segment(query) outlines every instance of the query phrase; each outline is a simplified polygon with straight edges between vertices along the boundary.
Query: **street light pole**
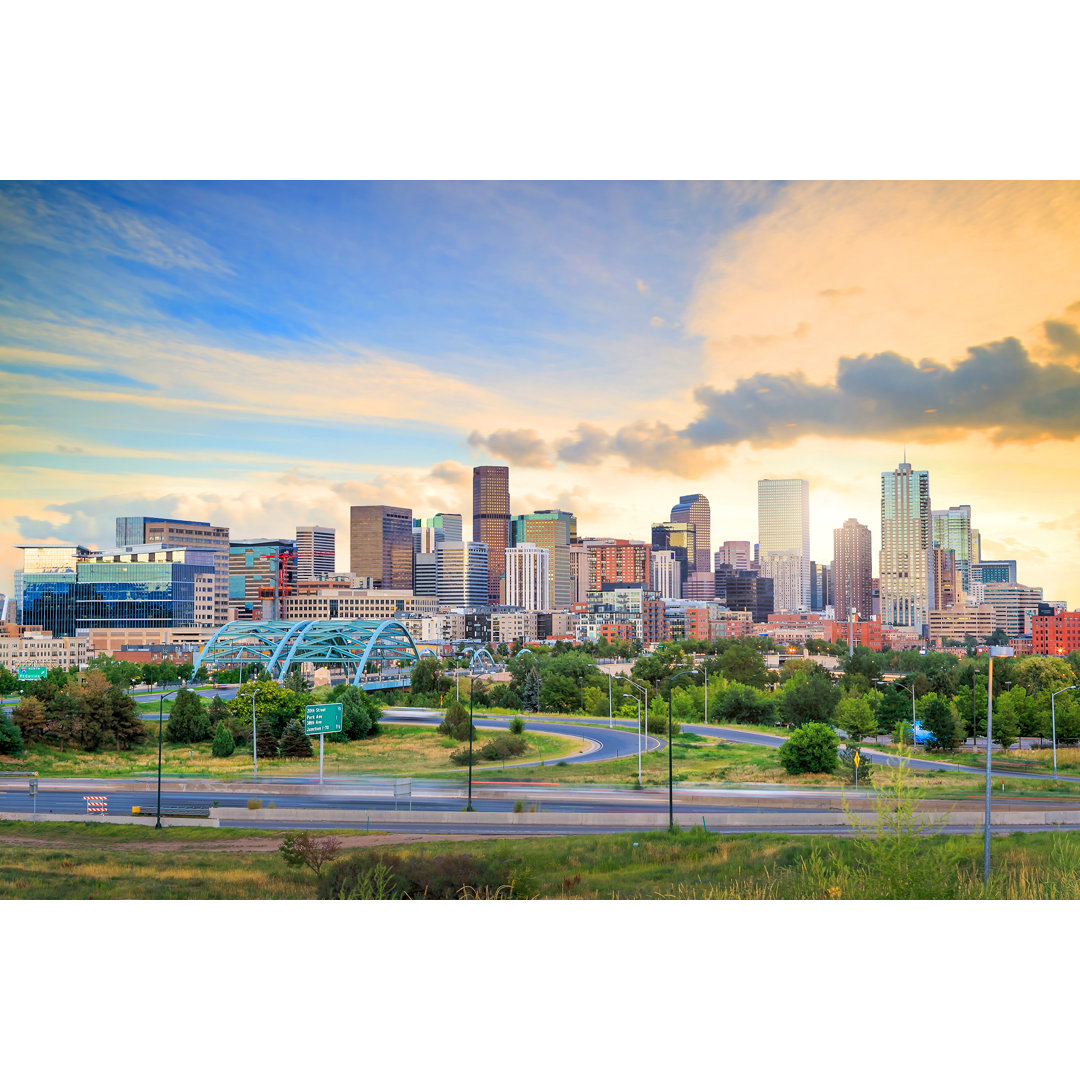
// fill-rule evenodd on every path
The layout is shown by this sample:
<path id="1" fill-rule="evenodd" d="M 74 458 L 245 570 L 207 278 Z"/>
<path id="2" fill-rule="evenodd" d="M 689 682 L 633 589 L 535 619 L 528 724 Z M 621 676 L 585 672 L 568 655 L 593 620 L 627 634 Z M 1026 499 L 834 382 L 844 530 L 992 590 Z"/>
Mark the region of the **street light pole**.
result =
<path id="1" fill-rule="evenodd" d="M 1078 688 L 1075 685 L 1063 688 L 1051 694 L 1052 734 L 1053 762 L 1053 774 L 1055 781 L 1058 775 L 1057 770 L 1056 747 L 1056 729 L 1055 700 L 1057 694 Z"/>
<path id="2" fill-rule="evenodd" d="M 697 669 L 692 668 L 670 674 L 668 678 L 668 698 L 669 702 L 668 733 L 669 783 L 669 829 L 674 832 L 673 793 L 673 764 L 672 741 L 672 680 L 684 674 L 695 674 Z"/>
<path id="3" fill-rule="evenodd" d="M 164 694 L 159 697 L 159 728 L 157 798 L 156 822 L 155 829 L 161 829 L 161 794 L 162 772 L 162 740 L 163 718 L 163 701 L 166 696 L 170 696 L 179 692 L 179 687 L 177 690 Z"/>
<path id="4" fill-rule="evenodd" d="M 992 702 L 993 662 L 995 657 L 1005 658 L 1014 655 L 1014 650 L 1007 646 L 990 646 L 989 651 L 987 722 L 985 764 L 984 848 L 984 889 L 988 882 L 990 867 L 991 786 L 992 726 Z"/>
<path id="5" fill-rule="evenodd" d="M 257 687 L 253 690 L 252 697 L 252 735 L 253 757 L 253 778 L 257 780 L 257 736 L 255 706 L 255 697 L 261 688 Z"/>
<path id="6" fill-rule="evenodd" d="M 468 772 L 468 788 L 467 805 L 466 810 L 472 812 L 473 808 L 471 799 L 472 789 L 473 736 L 474 682 L 482 675 L 470 676 L 470 698 Z"/>
<path id="7" fill-rule="evenodd" d="M 642 785 L 642 749 L 644 736 L 642 726 L 641 702 L 638 698 L 638 779 L 639 789 Z M 648 690 L 647 684 L 640 684 L 626 676 L 614 676 L 616 680 L 626 681 L 644 694 L 645 706 L 645 723 L 647 729 L 648 698 L 647 700 Z"/>

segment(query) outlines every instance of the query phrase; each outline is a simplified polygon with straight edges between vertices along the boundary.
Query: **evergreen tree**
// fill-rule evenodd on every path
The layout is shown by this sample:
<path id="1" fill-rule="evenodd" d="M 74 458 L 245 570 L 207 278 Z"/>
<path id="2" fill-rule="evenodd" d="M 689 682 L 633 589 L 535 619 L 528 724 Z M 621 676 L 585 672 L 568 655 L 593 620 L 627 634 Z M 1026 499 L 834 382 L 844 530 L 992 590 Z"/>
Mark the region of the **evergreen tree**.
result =
<path id="1" fill-rule="evenodd" d="M 931 734 L 934 748 L 952 750 L 961 745 L 964 740 L 966 728 L 956 715 L 956 710 L 949 700 L 943 696 L 933 692 L 924 696 L 919 703 L 922 726 Z"/>
<path id="2" fill-rule="evenodd" d="M 212 757 L 230 757 L 235 751 L 235 742 L 223 720 L 219 720 L 212 745 Z"/>
<path id="3" fill-rule="evenodd" d="M 273 732 L 269 723 L 258 722 L 256 732 L 256 746 L 258 757 L 266 759 L 272 759 L 278 757 L 278 741 Z"/>
<path id="4" fill-rule="evenodd" d="M 447 710 L 444 719 L 437 729 L 440 734 L 448 735 L 459 741 L 467 741 L 469 737 L 470 716 L 469 711 L 464 705 L 456 700 L 452 700 Z M 474 740 L 476 736 L 474 727 L 473 736 Z"/>
<path id="5" fill-rule="evenodd" d="M 107 731 L 108 735 L 115 740 L 117 750 L 126 750 L 146 740 L 146 728 L 139 716 L 135 701 L 116 685 L 109 689 L 108 698 L 110 714 Z"/>
<path id="6" fill-rule="evenodd" d="M 23 751 L 23 739 L 19 728 L 12 720 L 0 712 L 0 755 L 15 757 L 20 755 Z"/>
<path id="7" fill-rule="evenodd" d="M 176 743 L 188 743 L 201 741 L 209 737 L 211 733 L 210 721 L 201 697 L 192 691 L 181 689 L 176 693 L 170 713 L 166 734 L 168 741 Z"/>
<path id="8" fill-rule="evenodd" d="M 310 738 L 305 734 L 302 723 L 295 719 L 289 721 L 284 729 L 280 743 L 280 756 L 290 758 L 309 758 L 314 755 Z"/>
<path id="9" fill-rule="evenodd" d="M 378 720 L 382 713 L 382 706 L 374 699 L 373 695 L 356 687 L 349 686 L 340 691 L 335 699 L 342 703 L 342 733 L 345 738 L 352 740 L 373 737 L 379 733 Z"/>
<path id="10" fill-rule="evenodd" d="M 36 697 L 24 697 L 12 710 L 11 718 L 18 725 L 23 736 L 28 743 L 43 741 L 46 737 L 46 719 L 44 703 Z"/>
<path id="11" fill-rule="evenodd" d="M 301 694 L 307 690 L 307 685 L 302 673 L 298 667 L 292 667 L 288 675 L 282 684 L 284 688 Z"/>
<path id="12" fill-rule="evenodd" d="M 534 713 L 538 711 L 540 706 L 541 678 L 536 668 L 530 668 L 525 677 L 522 699 L 523 707 Z"/>

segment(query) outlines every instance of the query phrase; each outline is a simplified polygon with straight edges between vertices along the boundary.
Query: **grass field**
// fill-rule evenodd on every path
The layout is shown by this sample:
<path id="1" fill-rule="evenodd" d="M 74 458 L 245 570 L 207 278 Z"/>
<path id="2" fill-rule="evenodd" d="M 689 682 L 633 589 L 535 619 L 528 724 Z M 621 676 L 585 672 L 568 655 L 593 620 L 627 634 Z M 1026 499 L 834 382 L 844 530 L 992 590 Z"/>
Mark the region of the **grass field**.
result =
<path id="1" fill-rule="evenodd" d="M 381 734 L 374 739 L 344 743 L 325 742 L 325 775 L 365 773 L 407 774 L 412 775 L 445 773 L 453 769 L 448 756 L 459 744 L 438 734 L 433 727 L 381 724 Z M 93 752 L 35 745 L 17 759 L 0 756 L 0 770 L 37 771 L 41 777 L 71 777 L 120 778 L 146 775 L 157 770 L 157 721 L 152 726 L 152 739 L 132 750 L 117 752 L 106 747 Z M 251 754 L 241 747 L 229 758 L 212 758 L 210 741 L 187 746 L 163 745 L 163 773 L 172 776 L 204 776 L 227 780 L 251 775 Z M 530 748 L 528 759 L 548 759 L 574 753 L 583 746 L 581 739 L 546 733 L 527 732 L 525 736 Z M 259 773 L 263 777 L 313 775 L 318 772 L 318 744 L 315 738 L 313 759 L 259 759 Z M 478 747 L 492 734 L 478 727 Z"/>
<path id="2" fill-rule="evenodd" d="M 514 882 L 518 896 L 546 898 L 805 899 L 946 898 L 976 899 L 984 896 L 981 883 L 982 840 L 978 837 L 923 837 L 903 853 L 878 840 L 862 842 L 849 838 L 798 838 L 780 835 L 720 836 L 697 829 L 671 835 L 663 831 L 630 835 L 451 841 L 339 832 L 343 858 L 374 847 L 404 854 L 464 854 L 482 863 L 496 884 Z M 133 827 L 92 824 L 30 824 L 0 822 L 0 899 L 314 899 L 318 883 L 311 871 L 287 868 L 275 852 L 284 834 L 260 830 L 172 828 L 163 833 Z M 988 898 L 1080 899 L 1080 836 L 1061 833 L 1009 835 L 993 839 L 993 875 Z"/>

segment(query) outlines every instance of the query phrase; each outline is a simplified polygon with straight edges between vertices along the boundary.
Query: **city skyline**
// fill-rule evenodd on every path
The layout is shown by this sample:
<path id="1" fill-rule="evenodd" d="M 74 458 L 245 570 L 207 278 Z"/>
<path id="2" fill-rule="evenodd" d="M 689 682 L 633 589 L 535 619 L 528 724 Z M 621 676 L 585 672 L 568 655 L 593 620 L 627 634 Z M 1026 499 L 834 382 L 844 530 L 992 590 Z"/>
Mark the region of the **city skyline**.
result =
<path id="1" fill-rule="evenodd" d="M 108 543 L 118 515 L 152 515 L 227 524 L 236 536 L 291 536 L 297 525 L 318 520 L 347 537 L 349 505 L 402 505 L 418 516 L 470 512 L 472 468 L 499 463 L 512 468 L 510 514 L 554 506 L 576 514 L 582 534 L 644 540 L 684 491 L 701 491 L 713 506 L 712 542 L 757 538 L 755 482 L 769 476 L 810 482 L 810 557 L 828 563 L 834 530 L 850 517 L 870 524 L 878 557 L 880 476 L 903 459 L 930 473 L 932 509 L 968 504 L 987 559 L 1017 559 L 1021 584 L 1041 585 L 1047 597 L 1080 603 L 1080 516 L 1073 493 L 1080 412 L 1080 185 L 1060 182 L 1004 184 L 22 184 L 0 184 L 0 374 L 5 390 L 4 518 L 0 522 L 0 590 L 10 595 L 17 543 Z"/>

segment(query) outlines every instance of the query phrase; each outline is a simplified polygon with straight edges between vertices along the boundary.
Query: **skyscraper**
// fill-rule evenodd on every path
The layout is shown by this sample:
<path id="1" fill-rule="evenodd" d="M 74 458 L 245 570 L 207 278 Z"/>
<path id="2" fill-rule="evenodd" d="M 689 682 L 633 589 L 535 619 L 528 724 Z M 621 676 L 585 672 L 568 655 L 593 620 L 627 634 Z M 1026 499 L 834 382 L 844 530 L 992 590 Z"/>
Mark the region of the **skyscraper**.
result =
<path id="1" fill-rule="evenodd" d="M 870 529 L 853 518 L 845 520 L 842 527 L 834 529 L 833 586 L 834 606 L 837 620 L 847 620 L 853 608 L 859 619 L 868 620 L 872 618 L 872 545 Z"/>
<path id="2" fill-rule="evenodd" d="M 932 543 L 939 546 L 945 551 L 953 551 L 955 559 L 955 569 L 959 574 L 964 592 L 969 592 L 971 583 L 970 572 L 972 551 L 971 506 L 966 504 L 931 512 Z"/>
<path id="3" fill-rule="evenodd" d="M 775 610 L 783 612 L 809 611 L 810 605 L 808 481 L 801 479 L 763 479 L 758 481 L 759 559 L 761 577 L 773 578 Z"/>
<path id="4" fill-rule="evenodd" d="M 697 550 L 696 527 L 693 523 L 681 521 L 653 522 L 651 529 L 652 541 L 652 550 L 657 551 L 670 550 L 674 552 L 680 568 L 680 596 L 684 595 L 683 588 L 690 574 L 695 571 Z"/>
<path id="5" fill-rule="evenodd" d="M 487 604 L 489 576 L 488 568 L 489 552 L 483 543 L 463 541 L 444 541 L 436 546 L 438 603 L 442 607 L 482 607 Z"/>
<path id="6" fill-rule="evenodd" d="M 568 609 L 573 601 L 573 591 L 570 562 L 570 544 L 571 526 L 574 521 L 573 515 L 561 510 L 551 510 L 513 516 L 510 521 L 510 544 L 516 546 L 527 542 L 547 549 L 549 556 L 547 563 L 549 576 L 548 594 L 550 607 L 562 610 Z M 510 603 L 508 586 L 506 603 Z"/>
<path id="7" fill-rule="evenodd" d="M 894 626 L 911 627 L 924 634 L 928 626 L 928 614 L 933 602 L 931 515 L 928 471 L 914 471 L 909 463 L 902 461 L 894 471 L 881 473 L 881 546 L 879 559 L 881 622 Z"/>
<path id="8" fill-rule="evenodd" d="M 695 549 L 689 570 L 711 573 L 711 523 L 710 506 L 707 498 L 701 494 L 682 495 L 679 503 L 672 508 L 670 518 L 671 522 L 684 522 L 694 525 Z"/>
<path id="9" fill-rule="evenodd" d="M 652 588 L 661 598 L 676 599 L 681 598 L 681 567 L 674 551 L 670 549 L 651 551 L 651 580 Z"/>
<path id="10" fill-rule="evenodd" d="M 350 569 L 353 574 L 372 578 L 376 589 L 412 590 L 412 564 L 413 550 L 411 509 L 382 505 L 354 506 L 350 508 Z"/>
<path id="11" fill-rule="evenodd" d="M 318 525 L 298 525 L 296 529 L 296 582 L 317 580 L 321 578 L 332 577 L 335 572 L 336 531 L 333 527 Z"/>
<path id="12" fill-rule="evenodd" d="M 749 570 L 754 557 L 753 546 L 750 541 L 728 541 L 722 542 L 715 555 L 714 570 L 719 568 L 722 564 L 727 564 L 734 570 Z"/>
<path id="13" fill-rule="evenodd" d="M 485 543 L 488 555 L 488 603 L 498 604 L 500 600 L 500 579 L 505 569 L 505 551 L 510 542 L 509 468 L 505 466 L 475 466 L 473 472 L 473 543 Z"/>

